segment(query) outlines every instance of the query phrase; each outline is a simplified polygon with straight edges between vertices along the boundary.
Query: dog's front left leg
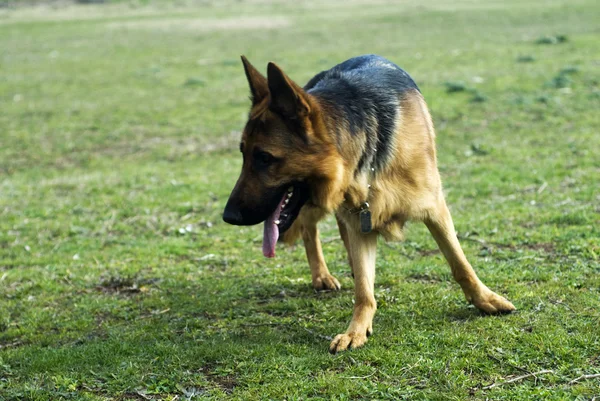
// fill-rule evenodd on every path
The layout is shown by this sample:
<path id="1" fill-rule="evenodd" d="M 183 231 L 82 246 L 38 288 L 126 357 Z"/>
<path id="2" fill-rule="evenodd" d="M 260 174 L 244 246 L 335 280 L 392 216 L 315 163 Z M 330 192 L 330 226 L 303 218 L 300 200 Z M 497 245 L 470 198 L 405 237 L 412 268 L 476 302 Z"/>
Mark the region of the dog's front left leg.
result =
<path id="1" fill-rule="evenodd" d="M 376 254 L 377 234 L 372 232 L 367 234 L 359 233 L 354 227 L 348 226 L 347 231 L 348 241 L 351 245 L 348 250 L 351 259 L 353 263 L 353 268 L 355 288 L 355 298 L 353 316 L 348 328 L 345 333 L 337 335 L 333 340 L 330 345 L 329 351 L 334 354 L 340 351 L 353 348 L 357 348 L 363 345 L 367 342 L 367 337 L 372 334 L 372 323 L 374 315 L 376 311 L 376 303 L 374 295 L 375 266 Z"/>
<path id="2" fill-rule="evenodd" d="M 333 276 L 330 273 L 325 262 L 320 241 L 318 228 L 316 222 L 312 221 L 308 221 L 303 223 L 302 235 L 307 257 L 311 271 L 312 282 L 313 286 L 316 290 L 339 290 L 341 286 L 338 280 Z"/>

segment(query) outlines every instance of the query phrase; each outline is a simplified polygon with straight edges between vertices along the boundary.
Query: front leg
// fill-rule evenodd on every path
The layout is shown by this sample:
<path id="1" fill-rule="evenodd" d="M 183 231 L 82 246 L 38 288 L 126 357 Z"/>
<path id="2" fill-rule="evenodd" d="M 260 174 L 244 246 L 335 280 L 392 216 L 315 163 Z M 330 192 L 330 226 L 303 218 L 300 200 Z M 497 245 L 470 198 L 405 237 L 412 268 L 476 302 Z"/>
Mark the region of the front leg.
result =
<path id="1" fill-rule="evenodd" d="M 351 272 L 352 277 L 354 278 L 353 266 L 353 262 L 351 257 L 350 250 L 351 245 L 348 238 L 348 230 L 344 222 L 337 216 L 336 215 L 336 219 L 340 234 L 341 237 L 343 241 L 348 257 L 348 262 L 350 266 Z"/>
<path id="2" fill-rule="evenodd" d="M 340 351 L 352 348 L 357 348 L 363 345 L 367 342 L 367 336 L 372 335 L 372 322 L 376 309 L 376 303 L 374 295 L 375 265 L 376 256 L 377 234 L 372 232 L 367 234 L 364 234 L 356 230 L 357 227 L 347 226 L 347 236 L 349 245 L 348 250 L 350 258 L 353 264 L 353 268 L 355 287 L 355 299 L 353 315 L 348 328 L 345 333 L 337 335 L 330 344 L 330 352 L 334 354 Z"/>
<path id="3" fill-rule="evenodd" d="M 312 282 L 313 286 L 316 290 L 339 290 L 341 286 L 338 280 L 329 273 L 323 254 L 317 224 L 313 221 L 305 221 L 303 224 L 302 235 L 307 257 L 311 271 Z"/>

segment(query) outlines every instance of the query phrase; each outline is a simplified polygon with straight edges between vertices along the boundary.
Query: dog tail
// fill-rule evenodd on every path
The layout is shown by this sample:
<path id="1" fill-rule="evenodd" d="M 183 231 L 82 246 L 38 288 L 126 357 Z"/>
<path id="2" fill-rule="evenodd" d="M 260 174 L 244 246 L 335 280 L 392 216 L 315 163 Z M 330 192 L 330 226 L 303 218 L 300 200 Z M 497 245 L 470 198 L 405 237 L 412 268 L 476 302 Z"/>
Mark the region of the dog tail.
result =
<path id="1" fill-rule="evenodd" d="M 301 236 L 303 227 L 299 220 L 301 219 L 296 219 L 288 230 L 287 229 L 281 238 L 280 236 L 280 240 L 284 243 L 289 246 L 293 245 Z"/>

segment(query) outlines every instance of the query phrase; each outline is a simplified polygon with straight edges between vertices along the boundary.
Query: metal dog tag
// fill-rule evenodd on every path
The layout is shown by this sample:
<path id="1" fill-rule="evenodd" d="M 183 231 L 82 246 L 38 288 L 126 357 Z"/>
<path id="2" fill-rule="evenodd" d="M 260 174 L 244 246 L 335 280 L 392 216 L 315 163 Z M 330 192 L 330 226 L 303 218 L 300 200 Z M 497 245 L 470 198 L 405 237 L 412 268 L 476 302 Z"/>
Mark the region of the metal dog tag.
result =
<path id="1" fill-rule="evenodd" d="M 362 206 L 361 208 L 360 215 L 360 220 L 361 232 L 364 233 L 368 233 L 372 231 L 372 228 L 371 213 L 369 209 L 369 205 L 366 201 Z"/>

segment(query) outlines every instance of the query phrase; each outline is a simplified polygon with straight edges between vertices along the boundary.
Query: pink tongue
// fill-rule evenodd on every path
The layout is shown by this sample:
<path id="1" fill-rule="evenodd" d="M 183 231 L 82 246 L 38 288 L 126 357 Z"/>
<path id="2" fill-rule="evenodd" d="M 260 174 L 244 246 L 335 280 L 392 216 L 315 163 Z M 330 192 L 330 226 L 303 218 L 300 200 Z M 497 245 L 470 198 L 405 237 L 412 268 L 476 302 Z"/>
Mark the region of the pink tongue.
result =
<path id="1" fill-rule="evenodd" d="M 282 205 L 288 196 L 284 195 L 274 212 L 267 219 L 264 223 L 263 245 L 262 246 L 264 256 L 272 259 L 275 255 L 275 246 L 279 237 L 279 228 L 274 222 L 279 219 Z"/>
<path id="2" fill-rule="evenodd" d="M 279 210 L 278 210 L 266 220 L 264 224 L 264 233 L 262 249 L 263 249 L 263 254 L 265 257 L 272 258 L 275 256 L 275 246 L 279 236 L 279 230 L 278 226 L 274 223 L 276 214 L 279 215 Z"/>

